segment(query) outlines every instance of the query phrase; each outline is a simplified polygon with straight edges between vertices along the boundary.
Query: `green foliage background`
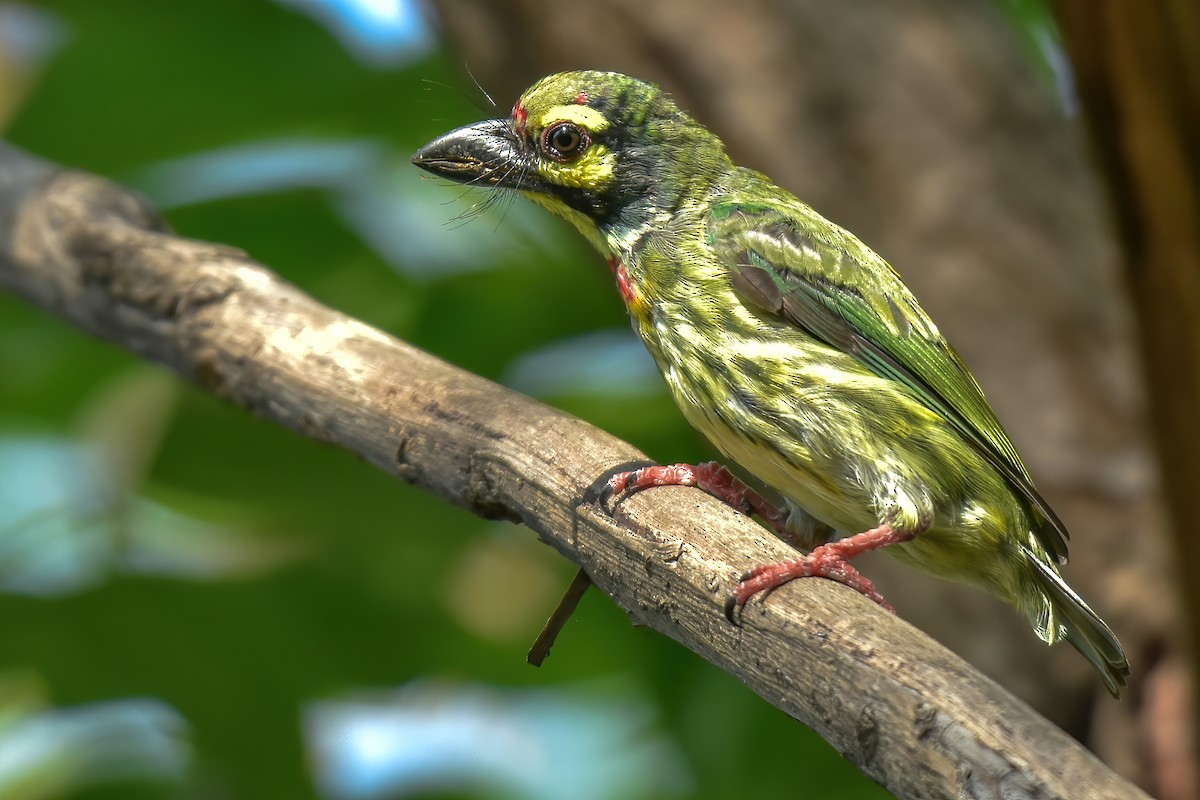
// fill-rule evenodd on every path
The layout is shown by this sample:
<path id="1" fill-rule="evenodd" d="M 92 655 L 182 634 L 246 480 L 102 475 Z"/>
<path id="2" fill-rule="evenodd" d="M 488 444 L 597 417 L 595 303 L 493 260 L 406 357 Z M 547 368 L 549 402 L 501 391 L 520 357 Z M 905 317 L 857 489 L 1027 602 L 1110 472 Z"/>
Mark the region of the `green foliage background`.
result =
<path id="1" fill-rule="evenodd" d="M 487 685 L 502 693 L 528 688 L 586 694 L 602 684 L 639 700 L 660 735 L 682 755 L 674 792 L 689 797 L 769 796 L 876 797 L 884 795 L 808 731 L 776 711 L 736 681 L 654 632 L 635 629 L 611 602 L 593 591 L 540 671 L 524 665 L 524 652 L 574 570 L 525 530 L 478 520 L 341 453 L 254 419 L 114 347 L 87 337 L 14 297 L 0 295 L 0 443 L 31 439 L 85 442 L 102 453 L 97 479 L 113 484 L 113 497 L 99 507 L 59 509 L 80 537 L 102 521 L 101 570 L 70 592 L 0 593 L 0 683 L 25 687 L 39 698 L 31 715 L 123 698 L 156 698 L 179 712 L 192 757 L 180 779 L 90 778 L 59 758 L 22 783 L 11 797 L 202 797 L 301 798 L 319 795 L 304 737 L 304 710 L 317 701 L 355 697 L 429 680 L 445 686 Z M 58 0 L 42 5 L 62 23 L 62 42 L 10 116 L 7 139 L 40 156 L 154 192 L 146 170 L 165 161 L 245 144 L 299 137 L 311 142 L 372 141 L 399 175 L 415 147 L 448 128 L 485 115 L 451 55 L 439 50 L 396 69 L 366 67 L 315 20 L 268 0 Z M 327 187 L 303 185 L 169 207 L 166 217 L 179 234 L 241 247 L 318 298 L 478 374 L 497 380 L 530 351 L 594 330 L 628 330 L 620 303 L 597 257 L 549 218 L 518 205 L 454 228 L 483 262 L 435 272 L 415 246 L 411 265 L 394 268 L 336 213 L 337 195 Z M 708 453 L 654 381 L 624 397 L 580 391 L 545 398 L 666 460 L 704 459 Z M 232 567 L 197 572 L 144 568 L 136 558 L 148 539 L 170 563 L 187 565 L 194 552 Z M 169 538 L 137 511 L 143 500 L 192 521 Z M 479 199 L 440 185 L 434 216 L 447 222 Z M 495 796 L 500 787 L 434 789 L 421 796 Z M 645 797 L 662 784 L 646 763 Z M 25 562 L 0 559 L 0 574 L 10 575 Z"/>

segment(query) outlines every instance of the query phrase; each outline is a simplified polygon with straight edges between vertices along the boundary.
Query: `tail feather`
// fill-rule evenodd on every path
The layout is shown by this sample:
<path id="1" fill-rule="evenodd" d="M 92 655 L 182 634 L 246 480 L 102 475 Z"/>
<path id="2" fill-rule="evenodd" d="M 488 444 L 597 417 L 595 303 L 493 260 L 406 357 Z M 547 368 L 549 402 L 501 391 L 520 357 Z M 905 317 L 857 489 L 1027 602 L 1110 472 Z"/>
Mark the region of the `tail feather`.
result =
<path id="1" fill-rule="evenodd" d="M 1027 548 L 1023 548 L 1030 562 L 1035 568 L 1034 574 L 1044 599 L 1033 620 L 1038 636 L 1050 644 L 1065 637 L 1100 673 L 1109 692 L 1115 697 L 1119 697 L 1130 673 L 1130 666 L 1123 650 L 1115 635 L 1103 621 L 1063 579 L 1055 568 Z"/>

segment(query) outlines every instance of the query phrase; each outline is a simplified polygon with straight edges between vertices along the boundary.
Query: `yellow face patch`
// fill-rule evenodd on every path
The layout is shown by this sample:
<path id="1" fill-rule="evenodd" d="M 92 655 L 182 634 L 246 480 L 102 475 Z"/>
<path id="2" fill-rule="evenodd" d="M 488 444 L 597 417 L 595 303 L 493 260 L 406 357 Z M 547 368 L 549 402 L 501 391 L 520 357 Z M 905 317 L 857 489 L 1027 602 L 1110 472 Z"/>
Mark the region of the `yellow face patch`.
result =
<path id="1" fill-rule="evenodd" d="M 613 180 L 616 158 L 607 147 L 593 144 L 576 160 L 565 163 L 560 163 L 543 159 L 539 169 L 545 179 L 561 186 L 601 191 Z"/>
<path id="2" fill-rule="evenodd" d="M 583 127 L 592 132 L 600 132 L 609 127 L 609 122 L 600 112 L 585 105 L 560 105 L 550 108 L 538 121 L 538 129 L 544 129 L 557 122 L 572 122 Z"/>
<path id="3" fill-rule="evenodd" d="M 594 223 L 588 216 L 568 206 L 560 200 L 540 192 L 520 191 L 524 196 L 570 223 L 594 246 L 603 254 L 607 256 L 610 251 L 607 244 Z"/>

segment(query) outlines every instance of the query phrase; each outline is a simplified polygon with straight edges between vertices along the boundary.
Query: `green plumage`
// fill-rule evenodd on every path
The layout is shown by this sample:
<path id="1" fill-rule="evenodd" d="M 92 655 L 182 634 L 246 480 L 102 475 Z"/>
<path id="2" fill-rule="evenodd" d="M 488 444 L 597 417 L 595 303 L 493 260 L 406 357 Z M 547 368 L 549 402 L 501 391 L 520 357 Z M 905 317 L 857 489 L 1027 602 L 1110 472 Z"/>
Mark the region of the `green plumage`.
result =
<path id="1" fill-rule="evenodd" d="M 636 330 L 659 366 L 684 416 L 729 458 L 787 499 L 791 528 L 810 544 L 887 524 L 913 538 L 885 549 L 921 570 L 978 587 L 1020 608 L 1044 642 L 1067 639 L 1096 666 L 1114 696 L 1125 683 L 1129 665 L 1113 633 L 1062 580 L 1057 565 L 1066 558 L 1066 530 L 1041 496 L 973 377 L 890 266 L 860 241 L 758 173 L 731 164 L 719 140 L 684 113 L 659 88 L 616 73 L 574 72 L 547 77 L 523 94 L 510 117 L 458 129 L 425 146 L 413 159 L 419 166 L 458 181 L 516 189 L 572 222 L 613 264 Z"/>

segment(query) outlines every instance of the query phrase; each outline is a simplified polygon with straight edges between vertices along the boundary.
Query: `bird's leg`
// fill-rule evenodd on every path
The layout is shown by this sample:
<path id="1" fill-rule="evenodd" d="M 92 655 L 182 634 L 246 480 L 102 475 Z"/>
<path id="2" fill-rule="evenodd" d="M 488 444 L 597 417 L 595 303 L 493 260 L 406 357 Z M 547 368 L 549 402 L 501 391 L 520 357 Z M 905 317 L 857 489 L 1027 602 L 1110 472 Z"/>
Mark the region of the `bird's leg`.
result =
<path id="1" fill-rule="evenodd" d="M 758 567 L 744 574 L 726 604 L 726 617 L 736 624 L 735 615 L 755 594 L 767 594 L 787 582 L 801 577 L 822 577 L 837 581 L 856 590 L 892 613 L 894 609 L 875 588 L 872 582 L 848 562 L 865 552 L 913 539 L 921 530 L 899 530 L 887 522 L 877 527 L 812 549 L 808 555 Z M 697 487 L 747 515 L 756 515 L 784 540 L 796 544 L 798 535 L 787 526 L 789 511 L 772 503 L 716 461 L 696 465 L 682 464 L 651 466 L 615 474 L 608 481 L 607 492 L 612 498 L 654 487 L 676 485 Z"/>
<path id="2" fill-rule="evenodd" d="M 735 615 L 754 595 L 761 593 L 767 594 L 791 580 L 807 577 L 822 577 L 837 581 L 856 590 L 889 611 L 895 613 L 892 607 L 875 588 L 872 582 L 851 565 L 849 561 L 860 554 L 889 545 L 912 540 L 919 531 L 898 530 L 887 522 L 877 527 L 815 548 L 808 555 L 754 568 L 743 575 L 726 603 L 726 617 L 736 624 Z"/>
<path id="3" fill-rule="evenodd" d="M 651 466 L 615 474 L 608 480 L 607 493 L 614 498 L 653 487 L 676 485 L 697 487 L 747 515 L 756 515 L 778 535 L 788 541 L 795 540 L 795 534 L 787 528 L 788 511 L 772 503 L 717 462 L 711 461 L 696 465 L 682 464 Z"/>

